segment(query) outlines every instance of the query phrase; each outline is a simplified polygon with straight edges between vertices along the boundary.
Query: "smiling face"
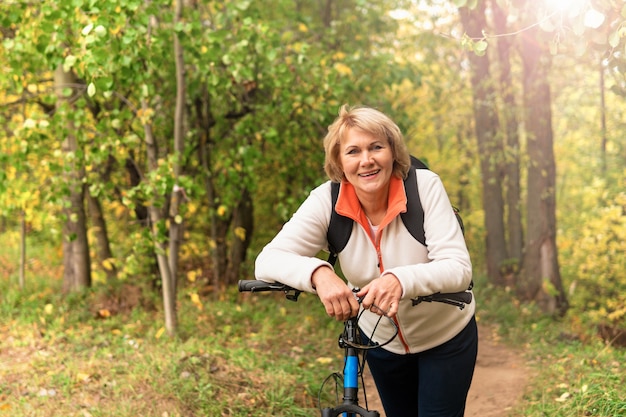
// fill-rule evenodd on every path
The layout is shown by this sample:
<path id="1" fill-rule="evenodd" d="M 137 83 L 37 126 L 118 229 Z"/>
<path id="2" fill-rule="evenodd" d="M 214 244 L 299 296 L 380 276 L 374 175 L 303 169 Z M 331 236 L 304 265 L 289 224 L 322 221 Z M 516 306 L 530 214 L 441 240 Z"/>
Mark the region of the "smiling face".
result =
<path id="1" fill-rule="evenodd" d="M 390 179 L 393 172 L 394 158 L 390 145 L 386 139 L 379 139 L 368 133 L 356 128 L 350 128 L 340 142 L 339 151 L 339 158 L 345 177 L 354 187 L 359 197 L 368 197 L 383 198 L 387 195 Z"/>

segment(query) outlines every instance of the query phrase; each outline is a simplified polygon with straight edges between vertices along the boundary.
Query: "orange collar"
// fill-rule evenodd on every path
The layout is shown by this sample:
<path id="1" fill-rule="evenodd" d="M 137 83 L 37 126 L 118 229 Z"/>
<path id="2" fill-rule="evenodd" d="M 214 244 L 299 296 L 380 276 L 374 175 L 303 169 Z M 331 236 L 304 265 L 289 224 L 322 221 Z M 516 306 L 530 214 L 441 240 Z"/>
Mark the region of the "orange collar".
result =
<path id="1" fill-rule="evenodd" d="M 354 186 L 345 179 L 341 182 L 341 185 L 335 209 L 338 214 L 351 218 L 359 223 L 368 230 L 368 221 L 359 201 Z M 382 229 L 401 213 L 406 212 L 407 208 L 406 193 L 403 180 L 393 175 L 390 180 L 389 186 L 388 205 L 386 214 L 383 220 L 379 226 Z"/>

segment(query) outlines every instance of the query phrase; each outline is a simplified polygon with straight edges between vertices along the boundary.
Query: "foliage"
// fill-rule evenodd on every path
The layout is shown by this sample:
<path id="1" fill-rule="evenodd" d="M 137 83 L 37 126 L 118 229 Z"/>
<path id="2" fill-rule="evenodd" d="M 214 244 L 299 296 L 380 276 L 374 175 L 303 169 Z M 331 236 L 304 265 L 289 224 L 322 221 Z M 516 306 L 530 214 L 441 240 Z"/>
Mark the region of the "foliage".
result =
<path id="1" fill-rule="evenodd" d="M 558 193 L 559 257 L 572 308 L 571 316 L 578 316 L 591 325 L 602 323 L 620 329 L 626 329 L 626 320 L 623 311 L 625 305 L 624 292 L 626 277 L 622 243 L 624 238 L 626 213 L 624 202 L 624 141 L 622 132 L 621 109 L 624 104 L 623 98 L 612 92 L 613 80 L 607 77 L 604 111 L 598 106 L 600 93 L 597 89 L 600 72 L 611 73 L 604 67 L 599 67 L 595 55 L 586 60 L 576 59 L 570 56 L 558 56 L 554 63 L 557 74 L 568 74 L 567 80 L 556 76 L 552 82 L 555 100 L 554 113 L 555 151 L 558 156 Z M 606 128 L 602 131 L 602 124 L 597 122 L 602 116 L 604 112 Z M 572 62 L 578 62 L 578 68 L 570 72 Z M 573 101 L 579 104 L 574 107 L 567 105 Z M 606 146 L 602 145 L 602 138 L 606 139 Z"/>
<path id="2" fill-rule="evenodd" d="M 626 261 L 623 255 L 626 251 L 626 195 L 622 191 L 613 198 L 609 198 L 582 214 L 580 219 L 585 226 L 578 233 L 566 232 L 563 241 L 572 244 L 562 247 L 564 258 L 568 260 L 563 269 L 572 277 L 570 294 L 577 311 L 582 311 L 595 323 L 606 322 L 626 329 Z"/>
<path id="3" fill-rule="evenodd" d="M 201 267 L 204 281 L 216 274 L 205 258 L 214 253 L 218 261 L 227 257 L 229 243 L 250 236 L 264 243 L 267 233 L 280 225 L 314 185 L 323 180 L 321 137 L 342 102 L 365 103 L 386 107 L 392 98 L 380 93 L 411 74 L 407 63 L 394 62 L 393 50 L 387 46 L 395 42 L 396 22 L 388 16 L 386 2 L 341 1 L 325 11 L 322 5 L 295 6 L 291 1 L 276 0 L 271 7 L 248 1 L 187 3 L 182 22 L 173 22 L 173 2 L 166 0 L 147 2 L 120 0 L 105 3 L 61 1 L 3 3 L 0 7 L 2 74 L 0 84 L 4 92 L 0 117 L 6 124 L 5 134 L 0 136 L 1 163 L 14 169 L 3 170 L 0 190 L 1 216 L 10 227 L 18 214 L 36 229 L 45 222 L 52 239 L 60 239 L 61 210 L 69 190 L 62 176 L 67 162 L 74 161 L 85 167 L 84 183 L 103 208 L 112 256 L 93 267 L 97 279 L 109 275 L 102 265 L 114 266 L 119 279 L 139 277 L 149 282 L 156 273 L 152 235 L 147 232 L 149 206 L 167 214 L 171 193 L 178 188 L 186 193 L 177 217 L 155 223 L 159 241 L 166 241 L 170 222 L 185 223 L 185 237 L 180 258 L 183 272 Z M 174 153 L 172 139 L 176 88 L 172 51 L 172 33 L 180 39 L 185 59 L 186 106 L 185 147 L 180 155 Z M 55 110 L 56 97 L 50 74 L 58 65 L 76 75 L 77 84 L 62 87 L 64 92 L 72 95 L 73 112 Z M 248 192 L 255 203 L 256 222 L 265 225 L 256 233 L 233 225 L 233 215 Z M 79 151 L 66 156 L 60 151 L 61 139 L 67 135 L 67 119 L 78 128 Z M 145 127 L 153 129 L 156 153 L 152 161 Z M 96 259 L 94 242 L 103 228 L 91 228 L 92 259 Z M 182 176 L 173 173 L 179 159 L 182 163 Z"/>

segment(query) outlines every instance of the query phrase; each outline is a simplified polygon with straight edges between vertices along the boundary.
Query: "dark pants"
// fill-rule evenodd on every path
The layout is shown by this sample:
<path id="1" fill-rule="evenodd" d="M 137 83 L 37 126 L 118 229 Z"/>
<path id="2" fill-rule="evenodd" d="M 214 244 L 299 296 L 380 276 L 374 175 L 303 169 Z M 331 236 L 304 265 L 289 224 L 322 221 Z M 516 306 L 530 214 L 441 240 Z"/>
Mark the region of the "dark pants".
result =
<path id="1" fill-rule="evenodd" d="M 386 417 L 463 417 L 467 394 L 470 387 L 476 361 L 478 341 L 478 337 L 476 321 L 473 317 L 464 330 L 448 342 L 426 351 L 416 354 L 398 355 L 379 348 L 368 351 L 367 361 L 381 398 Z"/>

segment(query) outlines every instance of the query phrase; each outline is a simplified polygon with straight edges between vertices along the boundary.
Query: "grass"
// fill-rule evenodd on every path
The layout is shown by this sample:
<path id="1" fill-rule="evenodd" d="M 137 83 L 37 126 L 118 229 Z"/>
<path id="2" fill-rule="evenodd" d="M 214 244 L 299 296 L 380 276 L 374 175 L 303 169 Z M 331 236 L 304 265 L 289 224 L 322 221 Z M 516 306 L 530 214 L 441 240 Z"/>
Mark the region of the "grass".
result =
<path id="1" fill-rule="evenodd" d="M 122 295 L 137 287 L 126 283 L 115 289 L 105 289 L 99 284 L 86 293 L 64 297 L 60 295 L 61 274 L 53 259 L 30 263 L 26 288 L 19 291 L 11 254 L 0 253 L 0 417 L 88 417 L 277 416 L 318 416 L 317 395 L 323 380 L 330 374 L 341 369 L 341 353 L 336 344 L 341 325 L 326 318 L 316 297 L 304 293 L 296 304 L 276 294 L 239 294 L 233 288 L 216 300 L 203 299 L 194 303 L 189 295 L 195 288 L 180 288 L 178 302 L 179 332 L 175 339 L 162 334 L 163 319 L 157 297 L 147 290 L 135 294 L 136 308 L 114 308 Z M 626 416 L 626 350 L 608 346 L 573 316 L 558 322 L 541 316 L 532 307 L 517 304 L 511 294 L 487 285 L 478 278 L 476 287 L 480 321 L 495 327 L 504 341 L 523 350 L 533 377 L 523 399 L 509 415 L 514 416 Z M 325 390 L 324 401 L 333 395 Z"/>
<path id="2" fill-rule="evenodd" d="M 13 281 L 3 277 L 0 283 L 0 416 L 159 416 L 307 416 L 316 415 L 317 389 L 324 378 L 339 367 L 341 351 L 335 346 L 340 325 L 326 319 L 320 306 L 313 297 L 302 297 L 296 304 L 274 295 L 245 296 L 230 290 L 221 301 L 192 303 L 183 288 L 179 301 L 179 336 L 173 339 L 163 336 L 161 330 L 163 319 L 159 311 L 140 308 L 103 318 L 94 313 L 93 305 L 101 301 L 101 289 L 65 298 L 59 294 L 60 278 L 42 277 L 32 281 L 23 292 L 17 289 Z"/>

